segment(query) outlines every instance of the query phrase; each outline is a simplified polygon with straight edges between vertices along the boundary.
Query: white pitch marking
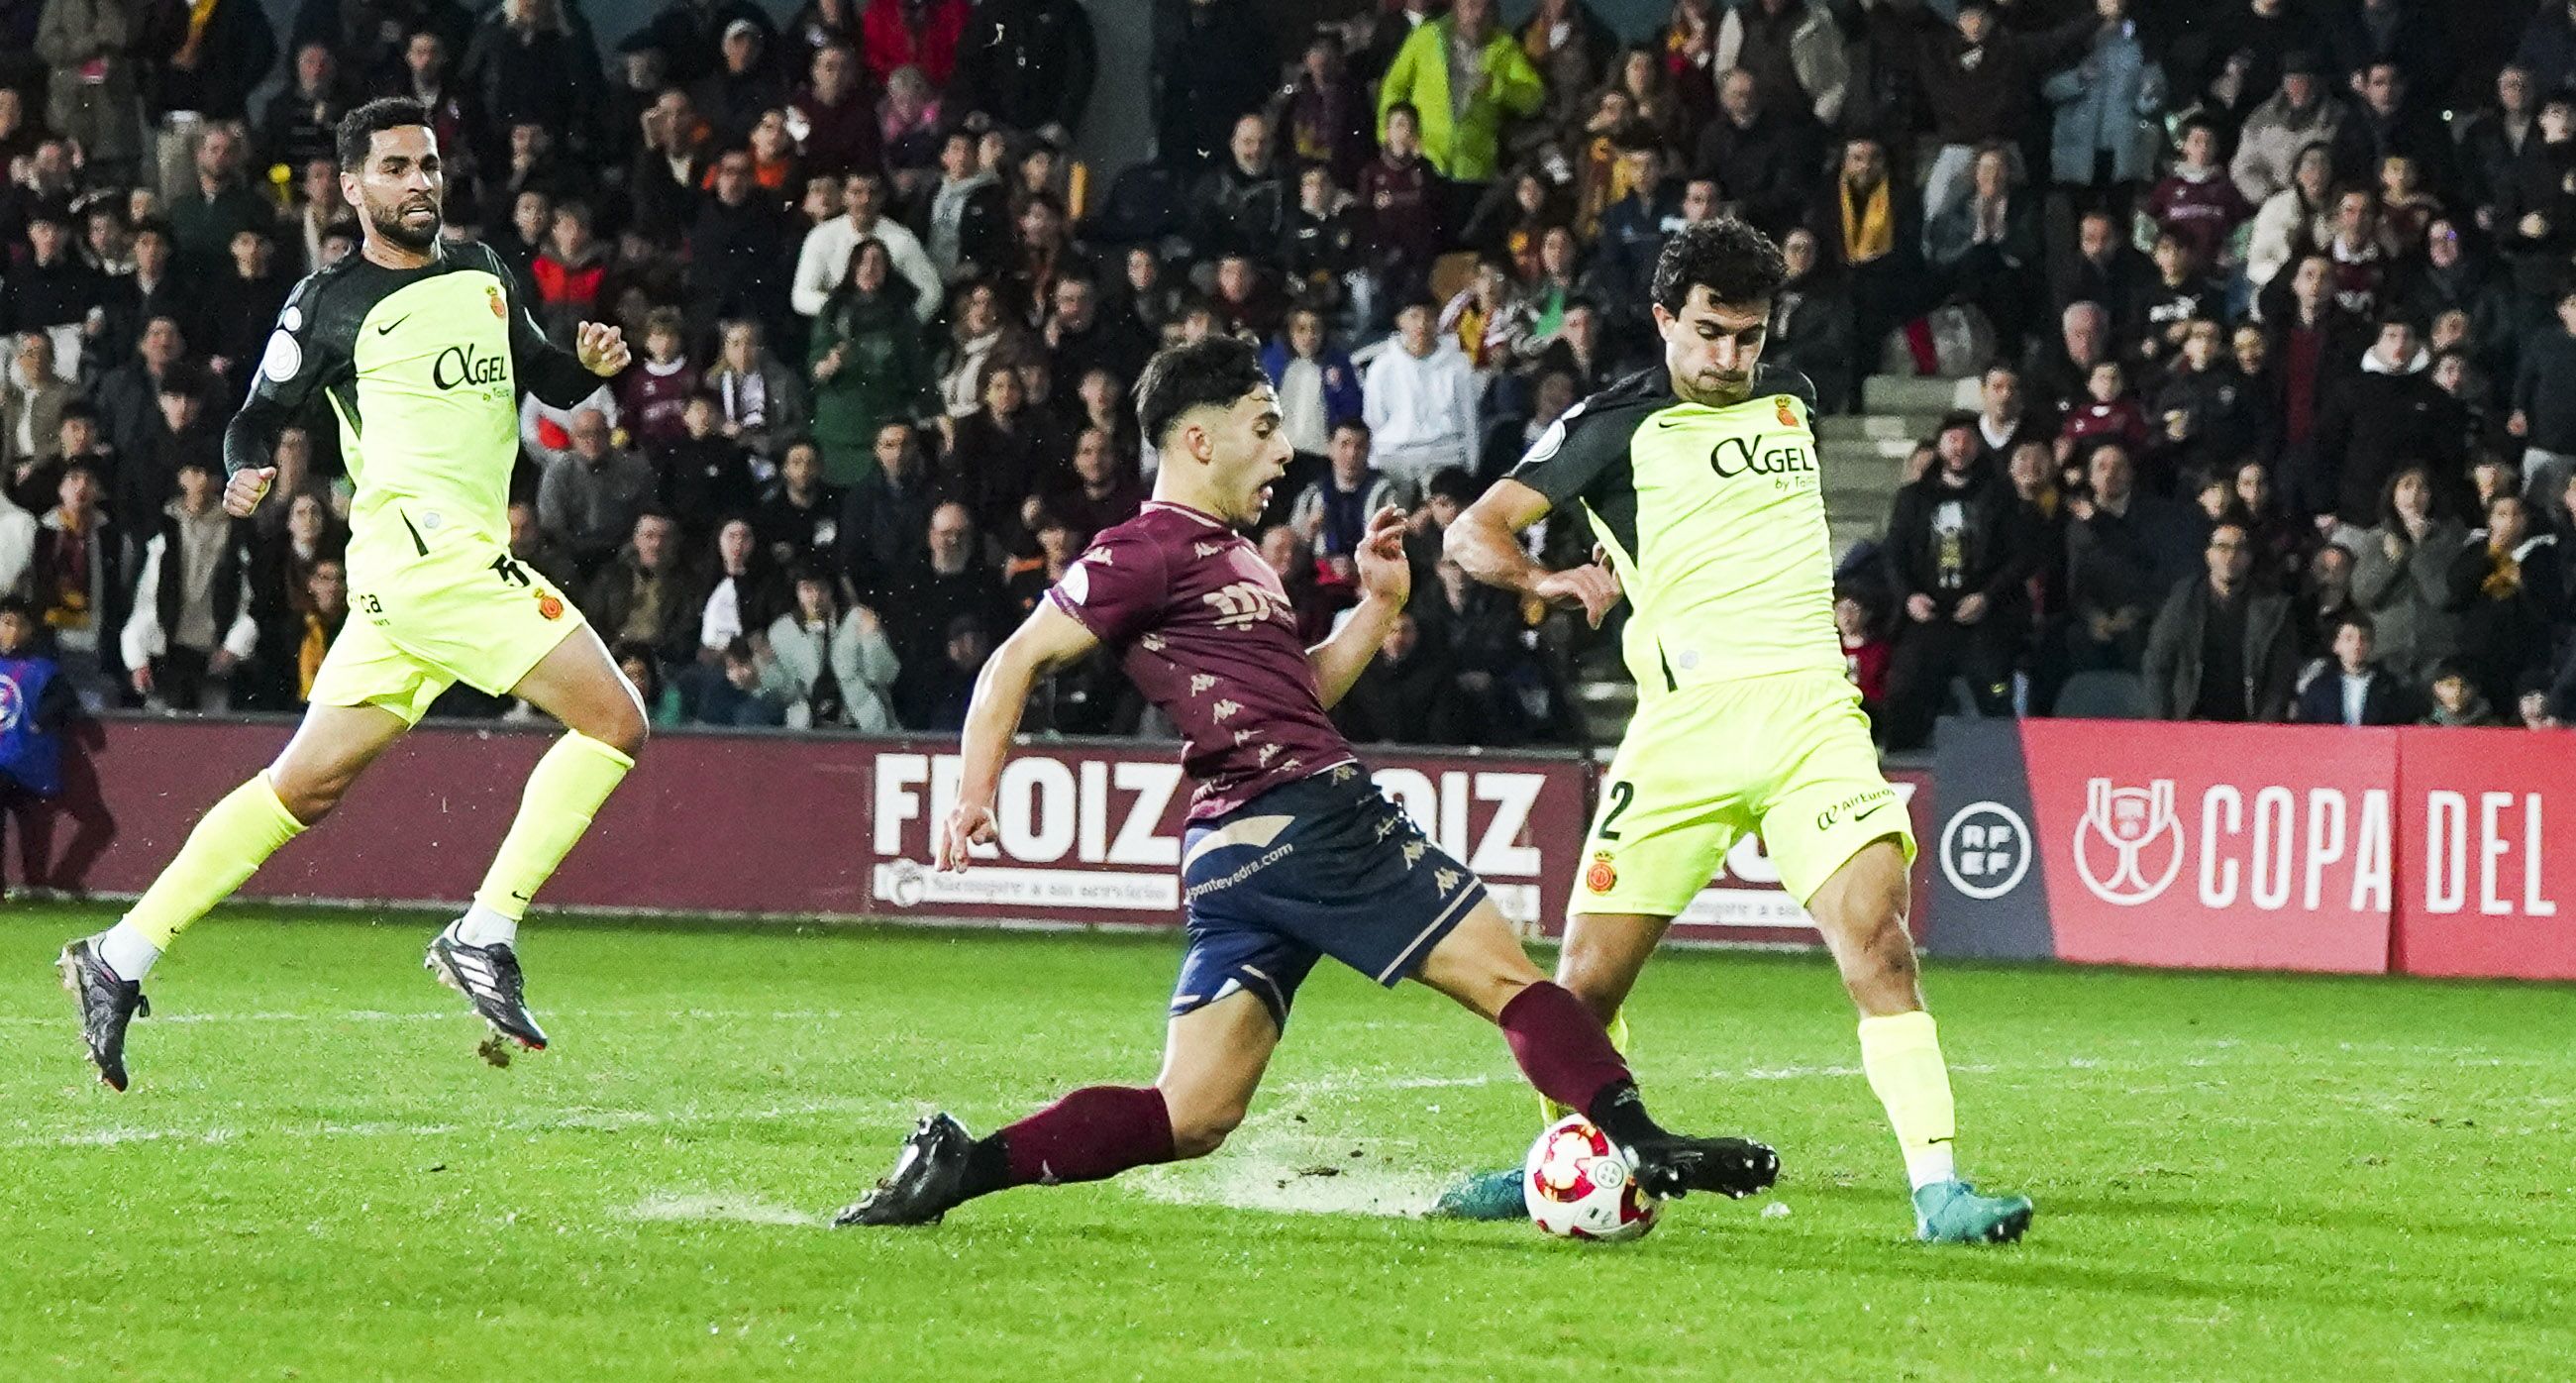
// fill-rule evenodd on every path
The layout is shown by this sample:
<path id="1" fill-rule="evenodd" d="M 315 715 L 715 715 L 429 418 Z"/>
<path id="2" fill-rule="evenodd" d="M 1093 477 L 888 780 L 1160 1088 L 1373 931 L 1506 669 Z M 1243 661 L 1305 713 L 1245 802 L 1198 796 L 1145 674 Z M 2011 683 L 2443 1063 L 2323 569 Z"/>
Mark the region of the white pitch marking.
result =
<path id="1" fill-rule="evenodd" d="M 714 1221 L 776 1226 L 819 1227 L 826 1223 L 824 1216 L 753 1196 L 708 1192 L 657 1192 L 619 1213 L 625 1218 L 648 1222 Z"/>
<path id="2" fill-rule="evenodd" d="M 919 1108 L 915 1102 L 878 1099 L 817 1099 L 742 1111 L 572 1109 L 556 1115 L 499 1120 L 467 1126 L 444 1122 L 392 1120 L 289 1122 L 250 1132 L 294 1138 L 411 1138 L 465 1134 L 483 1136 L 555 1132 L 615 1132 L 639 1128 L 716 1128 L 734 1124 L 771 1122 L 830 1115 L 879 1117 L 908 1115 Z M 238 1129 L 139 1129 L 127 1127 L 71 1133 L 34 1133 L 34 1121 L 20 1120 L 16 1125 L 22 1136 L 0 1139 L 0 1148 L 106 1146 L 143 1141 L 230 1142 L 246 1136 Z"/>

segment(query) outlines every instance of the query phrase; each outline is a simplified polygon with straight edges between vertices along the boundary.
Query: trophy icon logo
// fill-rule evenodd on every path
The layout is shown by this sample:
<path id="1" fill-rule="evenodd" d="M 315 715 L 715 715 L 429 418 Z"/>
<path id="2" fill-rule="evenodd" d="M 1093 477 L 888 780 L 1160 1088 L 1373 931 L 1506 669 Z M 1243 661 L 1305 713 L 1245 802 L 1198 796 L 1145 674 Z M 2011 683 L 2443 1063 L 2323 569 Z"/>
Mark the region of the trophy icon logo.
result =
<path id="1" fill-rule="evenodd" d="M 2074 854 L 2079 876 L 2099 898 L 2119 906 L 2139 906 L 2160 897 L 2179 873 L 2183 856 L 2183 835 L 2175 807 L 2175 782 L 2158 778 L 2145 787 L 2115 787 L 2111 779 L 2096 777 L 2087 781 L 2087 812 L 2075 829 Z"/>

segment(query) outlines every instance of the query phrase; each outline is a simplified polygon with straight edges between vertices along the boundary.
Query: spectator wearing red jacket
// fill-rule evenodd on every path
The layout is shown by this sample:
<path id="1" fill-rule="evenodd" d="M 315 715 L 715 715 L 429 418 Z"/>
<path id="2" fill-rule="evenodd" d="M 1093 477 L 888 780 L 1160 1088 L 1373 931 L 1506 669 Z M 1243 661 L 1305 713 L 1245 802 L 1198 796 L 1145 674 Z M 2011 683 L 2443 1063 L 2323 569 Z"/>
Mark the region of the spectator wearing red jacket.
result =
<path id="1" fill-rule="evenodd" d="M 556 208 L 547 246 L 538 256 L 531 271 L 538 288 L 540 321 L 553 340 L 572 340 L 579 322 L 596 318 L 601 285 L 609 264 L 608 246 L 595 236 L 590 208 L 578 202 L 568 202 Z"/>
<path id="2" fill-rule="evenodd" d="M 867 67 L 882 86 L 898 68 L 917 66 L 934 87 L 944 89 L 951 81 L 970 11 L 966 0 L 870 0 L 861 18 L 862 39 Z"/>
<path id="3" fill-rule="evenodd" d="M 2094 364 L 2088 378 L 2086 399 L 2069 409 L 2058 442 L 2063 459 L 2087 452 L 2103 441 L 2115 441 L 2134 449 L 2144 444 L 2148 434 L 2144 411 L 2136 396 L 2128 390 L 2125 368 L 2113 359 Z"/>

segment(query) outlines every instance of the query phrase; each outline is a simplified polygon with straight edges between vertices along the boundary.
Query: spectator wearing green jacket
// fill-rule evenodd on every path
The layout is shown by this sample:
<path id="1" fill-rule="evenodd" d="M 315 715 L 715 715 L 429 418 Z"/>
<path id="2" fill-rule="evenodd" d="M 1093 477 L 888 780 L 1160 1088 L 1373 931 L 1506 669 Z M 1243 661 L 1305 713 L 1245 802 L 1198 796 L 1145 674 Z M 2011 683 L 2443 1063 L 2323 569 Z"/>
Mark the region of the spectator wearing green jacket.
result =
<path id="1" fill-rule="evenodd" d="M 1448 17 L 1419 25 L 1399 49 L 1379 91 L 1380 137 L 1389 108 L 1407 101 L 1419 110 L 1423 154 L 1438 171 L 1455 182 L 1482 183 L 1497 176 L 1500 133 L 1506 116 L 1529 116 L 1538 110 L 1546 97 L 1544 83 L 1513 37 L 1494 23 L 1494 0 L 1459 0 Z"/>
<path id="2" fill-rule="evenodd" d="M 868 239 L 853 252 L 848 278 L 815 318 L 810 351 L 813 386 L 814 437 L 822 448 L 827 483 L 846 487 L 874 469 L 874 438 L 883 422 L 909 419 L 929 410 L 931 376 L 910 308 L 907 284 L 893 276 L 890 257 L 880 241 Z"/>

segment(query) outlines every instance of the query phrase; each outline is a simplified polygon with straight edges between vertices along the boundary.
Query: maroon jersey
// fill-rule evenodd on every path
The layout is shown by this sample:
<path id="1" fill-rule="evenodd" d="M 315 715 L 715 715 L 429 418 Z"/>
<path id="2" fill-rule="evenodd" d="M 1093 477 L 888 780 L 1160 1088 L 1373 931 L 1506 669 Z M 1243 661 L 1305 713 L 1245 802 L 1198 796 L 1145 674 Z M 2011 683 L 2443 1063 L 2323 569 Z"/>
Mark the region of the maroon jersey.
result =
<path id="1" fill-rule="evenodd" d="M 1184 738 L 1183 768 L 1198 784 L 1189 815 L 1195 821 L 1229 812 L 1272 788 L 1354 760 L 1352 750 L 1325 714 L 1288 594 L 1254 546 L 1219 520 L 1184 506 L 1157 500 L 1146 503 L 1137 517 L 1105 530 L 1049 593 L 1055 604 L 1101 639 L 1139 690 L 1174 722 Z"/>

